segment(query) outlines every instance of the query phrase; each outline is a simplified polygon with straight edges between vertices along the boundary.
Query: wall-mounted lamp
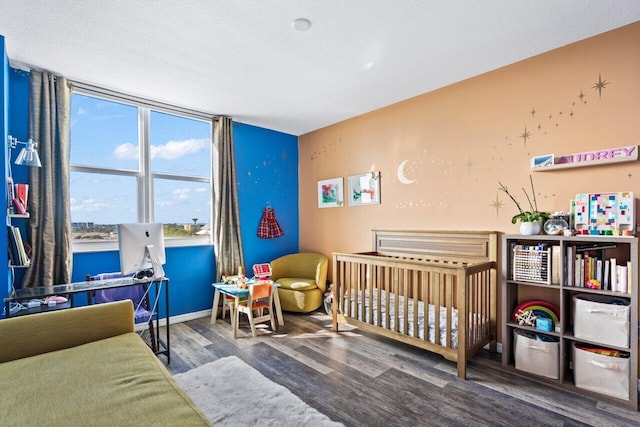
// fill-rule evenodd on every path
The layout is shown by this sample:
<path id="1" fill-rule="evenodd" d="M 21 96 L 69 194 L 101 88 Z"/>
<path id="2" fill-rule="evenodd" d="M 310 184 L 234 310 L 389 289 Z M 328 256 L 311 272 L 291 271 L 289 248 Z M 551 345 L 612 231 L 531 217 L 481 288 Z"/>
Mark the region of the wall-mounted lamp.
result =
<path id="1" fill-rule="evenodd" d="M 26 142 L 19 141 L 18 139 L 8 135 L 8 140 L 10 149 L 15 149 L 19 143 L 25 145 L 21 150 L 16 159 L 15 164 L 18 165 L 24 165 L 32 167 L 41 167 L 42 165 L 38 153 L 36 149 L 37 143 L 31 139 Z"/>

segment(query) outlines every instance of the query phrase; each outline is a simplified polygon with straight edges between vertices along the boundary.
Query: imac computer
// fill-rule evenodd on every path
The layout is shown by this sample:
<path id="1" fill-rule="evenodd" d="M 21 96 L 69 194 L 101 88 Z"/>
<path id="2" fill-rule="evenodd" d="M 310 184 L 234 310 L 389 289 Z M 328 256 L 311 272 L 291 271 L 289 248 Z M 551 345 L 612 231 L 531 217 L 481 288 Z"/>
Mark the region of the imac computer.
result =
<path id="1" fill-rule="evenodd" d="M 134 275 L 134 280 L 145 281 L 150 281 L 164 277 L 164 270 L 162 266 L 166 261 L 164 243 L 163 224 L 159 223 L 131 223 L 131 224 L 118 224 L 118 234 L 119 250 L 121 273 L 123 276 Z"/>

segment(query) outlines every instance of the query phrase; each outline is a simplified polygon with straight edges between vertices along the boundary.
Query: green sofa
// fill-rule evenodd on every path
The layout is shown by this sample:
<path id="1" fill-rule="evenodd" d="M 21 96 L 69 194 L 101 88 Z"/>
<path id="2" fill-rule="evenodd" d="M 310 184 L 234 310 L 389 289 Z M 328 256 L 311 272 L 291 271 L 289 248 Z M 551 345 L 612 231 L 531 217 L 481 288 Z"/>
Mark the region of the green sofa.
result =
<path id="1" fill-rule="evenodd" d="M 326 283 L 328 260 L 326 256 L 315 253 L 296 253 L 279 257 L 271 262 L 272 274 L 270 278 L 279 284 L 278 291 L 281 306 L 283 311 L 307 313 L 316 310 L 322 305 L 323 295 L 326 291 Z"/>
<path id="2" fill-rule="evenodd" d="M 125 426 L 130 425 L 179 426 L 208 426 L 212 425 L 184 391 L 174 381 L 171 375 L 146 344 L 134 331 L 133 306 L 130 300 L 10 318 L 0 322 L 0 426 L 50 425 L 79 426 Z"/>

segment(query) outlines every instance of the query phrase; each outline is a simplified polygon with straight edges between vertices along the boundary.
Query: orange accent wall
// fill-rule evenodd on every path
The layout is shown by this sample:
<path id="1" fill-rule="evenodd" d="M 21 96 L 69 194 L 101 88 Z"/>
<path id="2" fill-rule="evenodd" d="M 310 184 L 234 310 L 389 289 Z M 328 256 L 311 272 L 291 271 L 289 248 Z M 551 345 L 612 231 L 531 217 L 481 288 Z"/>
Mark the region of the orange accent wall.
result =
<path id="1" fill-rule="evenodd" d="M 375 228 L 398 229 L 437 229 L 494 230 L 514 234 L 519 229 L 509 221 L 518 210 L 505 194 L 498 191 L 498 181 L 504 183 L 524 207 L 529 206 L 520 188 L 529 189 L 529 175 L 533 174 L 538 208 L 545 211 L 568 210 L 568 203 L 577 193 L 631 191 L 640 198 L 640 166 L 639 162 L 530 173 L 530 161 L 533 156 L 553 153 L 557 155 L 640 144 L 640 21 L 621 28 L 389 106 L 304 135 L 299 138 L 300 214 L 300 250 L 324 253 L 366 251 L 371 249 L 371 230 Z M 317 207 L 317 181 L 342 176 L 347 192 L 347 177 L 372 170 L 381 171 L 381 205 L 322 208 Z M 414 183 L 402 184 L 396 172 L 403 161 L 407 161 L 404 175 Z M 600 80 L 606 83 L 600 93 L 595 87 Z"/>

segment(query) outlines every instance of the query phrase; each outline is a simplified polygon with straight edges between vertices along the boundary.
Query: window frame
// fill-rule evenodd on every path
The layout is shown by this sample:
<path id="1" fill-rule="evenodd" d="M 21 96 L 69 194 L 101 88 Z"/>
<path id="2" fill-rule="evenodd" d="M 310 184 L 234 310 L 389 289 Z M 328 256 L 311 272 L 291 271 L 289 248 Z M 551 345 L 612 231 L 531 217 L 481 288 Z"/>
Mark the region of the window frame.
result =
<path id="1" fill-rule="evenodd" d="M 208 123 L 210 127 L 210 140 L 213 141 L 213 115 L 160 103 L 81 83 L 71 82 L 71 95 L 76 94 L 128 105 L 137 108 L 138 116 L 138 139 L 139 149 L 138 170 L 113 168 L 69 163 L 69 172 L 77 172 L 104 175 L 125 176 L 136 178 L 137 208 L 137 222 L 150 222 L 154 216 L 154 206 L 155 202 L 153 190 L 154 180 L 160 179 L 208 184 L 211 205 L 209 222 L 212 231 L 207 235 L 188 238 L 165 238 L 165 247 L 194 246 L 211 246 L 213 242 L 213 219 L 214 215 L 213 182 L 213 165 L 210 166 L 210 177 L 174 174 L 159 172 L 155 173 L 151 171 L 150 140 L 151 112 L 153 111 Z M 79 242 L 71 239 L 73 253 L 99 252 L 104 251 L 118 250 L 118 240 Z M 215 157 L 211 151 L 211 163 Z"/>

